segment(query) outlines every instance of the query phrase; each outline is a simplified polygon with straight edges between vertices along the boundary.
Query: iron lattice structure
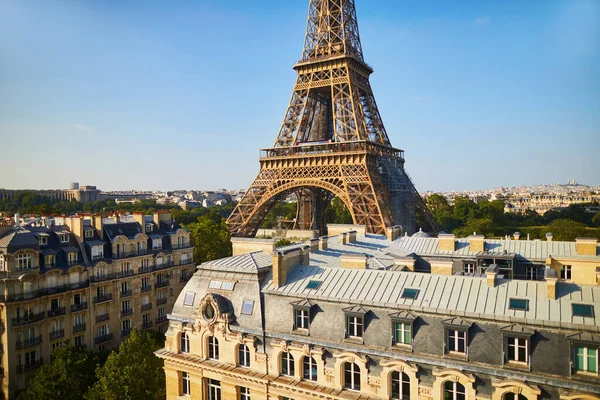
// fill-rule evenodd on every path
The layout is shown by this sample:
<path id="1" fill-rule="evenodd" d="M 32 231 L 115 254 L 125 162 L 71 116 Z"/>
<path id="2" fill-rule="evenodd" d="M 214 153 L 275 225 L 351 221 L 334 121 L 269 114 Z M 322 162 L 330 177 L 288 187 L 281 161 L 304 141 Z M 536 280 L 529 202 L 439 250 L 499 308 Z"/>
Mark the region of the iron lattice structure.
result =
<path id="1" fill-rule="evenodd" d="M 403 151 L 392 147 L 377 107 L 369 81 L 372 68 L 364 61 L 353 0 L 309 0 L 308 20 L 302 58 L 294 67 L 298 75 L 284 119 L 273 147 L 261 151 L 260 172 L 227 221 L 233 236 L 254 236 L 267 213 L 277 202 L 293 192 L 299 201 L 295 228 L 324 231 L 323 217 L 325 208 L 334 196 L 340 197 L 351 213 L 354 223 L 366 225 L 368 232 L 383 233 L 388 226 L 401 225 L 406 232 L 411 233 L 415 231 L 415 209 L 419 207 L 435 231 L 433 219 L 404 169 Z"/>

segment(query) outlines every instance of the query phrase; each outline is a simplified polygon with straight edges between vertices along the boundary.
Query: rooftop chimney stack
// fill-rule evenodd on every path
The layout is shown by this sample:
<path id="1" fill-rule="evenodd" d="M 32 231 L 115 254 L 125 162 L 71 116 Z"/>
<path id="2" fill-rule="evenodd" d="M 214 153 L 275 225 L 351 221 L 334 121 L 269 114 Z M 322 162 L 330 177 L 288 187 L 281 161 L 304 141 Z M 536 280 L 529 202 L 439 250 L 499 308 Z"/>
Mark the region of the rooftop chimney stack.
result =
<path id="1" fill-rule="evenodd" d="M 453 252 L 456 250 L 455 247 L 455 235 L 453 234 L 440 234 L 438 235 L 439 243 L 439 250 L 444 251 L 449 251 Z"/>
<path id="2" fill-rule="evenodd" d="M 486 275 L 487 285 L 490 287 L 495 287 L 496 285 L 496 281 L 499 269 L 498 265 L 495 264 L 489 265 L 486 270 Z"/>
<path id="3" fill-rule="evenodd" d="M 546 232 L 546 239 L 548 242 L 552 242 L 553 238 L 553 236 L 552 232 L 548 232 L 547 234 Z"/>
<path id="4" fill-rule="evenodd" d="M 319 238 L 319 249 L 322 250 L 326 250 L 328 247 L 328 236 L 323 236 Z"/>
<path id="5" fill-rule="evenodd" d="M 546 283 L 547 293 L 547 298 L 557 300 L 557 287 L 558 279 L 557 274 L 555 270 L 551 268 L 546 268 L 544 274 L 545 279 Z"/>
<path id="6" fill-rule="evenodd" d="M 513 235 L 514 240 L 519 240 L 521 235 L 521 233 L 517 231 L 517 233 L 516 231 Z"/>

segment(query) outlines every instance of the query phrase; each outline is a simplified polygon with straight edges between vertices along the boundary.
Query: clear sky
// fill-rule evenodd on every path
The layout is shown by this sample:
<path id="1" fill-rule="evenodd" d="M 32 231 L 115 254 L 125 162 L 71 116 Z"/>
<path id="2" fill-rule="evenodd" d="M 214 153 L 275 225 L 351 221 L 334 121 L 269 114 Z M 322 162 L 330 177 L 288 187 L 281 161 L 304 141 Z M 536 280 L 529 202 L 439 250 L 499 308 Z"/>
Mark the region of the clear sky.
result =
<path id="1" fill-rule="evenodd" d="M 0 188 L 65 188 L 72 179 L 107 190 L 130 189 L 194 189 L 247 188 L 258 171 L 259 148 L 272 146 L 287 106 L 296 74 L 291 67 L 301 56 L 308 0 L 102 1 L 0 0 Z M 355 0 L 365 59 L 375 69 L 370 81 L 392 144 L 406 151 L 406 167 L 419 190 L 459 190 L 563 182 L 570 178 L 592 185 L 600 185 L 600 1 L 491 1 Z"/>

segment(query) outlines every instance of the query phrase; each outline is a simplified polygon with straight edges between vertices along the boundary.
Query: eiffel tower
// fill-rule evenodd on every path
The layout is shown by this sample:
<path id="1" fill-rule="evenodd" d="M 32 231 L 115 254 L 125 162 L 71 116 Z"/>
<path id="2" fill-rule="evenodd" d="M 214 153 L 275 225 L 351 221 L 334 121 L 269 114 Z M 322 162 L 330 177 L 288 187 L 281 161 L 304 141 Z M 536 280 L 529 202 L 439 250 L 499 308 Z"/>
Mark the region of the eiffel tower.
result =
<path id="1" fill-rule="evenodd" d="M 295 229 L 314 229 L 324 234 L 324 211 L 335 195 L 340 198 L 350 212 L 354 223 L 366 225 L 367 232 L 383 234 L 388 226 L 401 225 L 404 231 L 410 234 L 415 231 L 415 216 L 417 207 L 429 223 L 431 230 L 437 229 L 427 208 L 404 169 L 404 151 L 392 147 L 378 110 L 369 80 L 372 69 L 364 60 L 358 29 L 354 0 L 309 0 L 308 19 L 302 59 L 293 66 L 298 75 L 284 119 L 273 147 L 261 150 L 260 172 L 226 222 L 233 236 L 250 237 L 255 235 L 264 218 L 274 205 L 294 192 L 298 202 Z"/>

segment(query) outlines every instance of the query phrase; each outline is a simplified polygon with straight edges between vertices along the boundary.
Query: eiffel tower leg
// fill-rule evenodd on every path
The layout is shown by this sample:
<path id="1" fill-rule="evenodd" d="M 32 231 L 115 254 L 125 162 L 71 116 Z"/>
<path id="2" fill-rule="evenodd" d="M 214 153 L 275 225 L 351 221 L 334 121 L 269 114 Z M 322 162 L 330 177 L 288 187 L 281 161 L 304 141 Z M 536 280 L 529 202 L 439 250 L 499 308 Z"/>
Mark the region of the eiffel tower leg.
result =
<path id="1" fill-rule="evenodd" d="M 313 198 L 312 193 L 308 190 L 304 189 L 296 192 L 297 202 L 297 208 L 296 221 L 293 229 L 303 230 L 307 230 L 311 229 L 311 223 L 313 214 L 312 212 L 313 206 L 312 202 Z"/>

